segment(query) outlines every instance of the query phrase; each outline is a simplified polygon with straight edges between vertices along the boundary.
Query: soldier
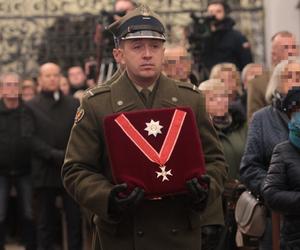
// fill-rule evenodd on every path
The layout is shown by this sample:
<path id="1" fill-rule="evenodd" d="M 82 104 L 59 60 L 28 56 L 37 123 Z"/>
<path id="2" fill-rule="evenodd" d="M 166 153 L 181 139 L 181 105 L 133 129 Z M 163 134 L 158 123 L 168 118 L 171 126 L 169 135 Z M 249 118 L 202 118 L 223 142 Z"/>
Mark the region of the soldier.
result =
<path id="1" fill-rule="evenodd" d="M 164 52 L 165 30 L 160 18 L 146 6 L 140 6 L 111 25 L 110 29 L 119 40 L 121 62 L 126 65 L 125 72 L 114 82 L 110 85 L 99 86 L 92 89 L 85 95 L 77 114 L 70 138 L 62 171 L 62 176 L 65 187 L 78 203 L 93 213 L 93 220 L 96 225 L 93 240 L 93 249 L 111 250 L 124 249 L 147 250 L 151 249 L 162 250 L 170 249 L 187 250 L 201 250 L 201 213 L 206 205 L 211 203 L 221 195 L 227 174 L 223 153 L 217 135 L 205 110 L 204 98 L 200 92 L 189 83 L 177 82 L 161 74 Z M 205 157 L 206 172 L 208 176 L 187 181 L 188 193 L 157 199 L 147 199 L 144 195 L 144 190 L 140 187 L 136 187 L 127 195 L 118 196 L 127 188 L 127 184 L 115 184 L 112 178 L 112 172 L 108 157 L 108 149 L 105 142 L 104 125 L 103 121 L 108 115 L 121 112 L 129 112 L 137 110 L 157 109 L 183 106 L 190 107 L 197 120 L 197 128 L 201 136 L 203 150 Z M 148 91 L 148 99 L 141 94 Z M 132 164 L 136 164 L 136 159 L 132 159 Z M 199 183 L 206 183 L 206 188 Z M 183 145 L 189 150 L 188 145 Z M 181 159 L 184 163 L 187 159 Z"/>

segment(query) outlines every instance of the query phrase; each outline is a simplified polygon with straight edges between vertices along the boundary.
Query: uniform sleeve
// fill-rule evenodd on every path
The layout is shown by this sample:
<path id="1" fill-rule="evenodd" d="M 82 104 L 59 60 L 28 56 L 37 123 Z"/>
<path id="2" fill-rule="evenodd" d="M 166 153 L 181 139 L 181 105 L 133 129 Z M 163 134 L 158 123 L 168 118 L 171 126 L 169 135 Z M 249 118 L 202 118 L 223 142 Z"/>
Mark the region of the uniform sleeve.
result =
<path id="1" fill-rule="evenodd" d="M 77 114 L 77 120 L 72 129 L 66 153 L 64 164 L 62 168 L 62 175 L 63 183 L 66 189 L 70 194 L 79 204 L 87 209 L 91 212 L 103 218 L 108 218 L 107 212 L 108 208 L 108 197 L 113 185 L 110 182 L 102 173 L 104 168 L 100 163 L 103 156 L 104 142 L 103 137 L 100 132 L 100 126 L 90 105 L 87 98 L 84 98 Z"/>
<path id="2" fill-rule="evenodd" d="M 205 158 L 205 164 L 207 173 L 210 177 L 211 181 L 210 186 L 208 205 L 213 203 L 222 193 L 224 189 L 224 185 L 227 178 L 228 167 L 225 161 L 223 150 L 217 134 L 209 117 L 206 111 L 205 105 L 204 98 L 201 98 L 200 105 L 199 104 L 200 110 L 197 117 L 198 122 L 198 126 Z"/>
<path id="3" fill-rule="evenodd" d="M 266 176 L 268 167 L 265 159 L 264 158 L 264 153 L 265 151 L 262 139 L 263 138 L 262 129 L 262 116 L 256 113 L 253 118 L 252 122 L 251 122 L 249 127 L 246 145 L 244 155 L 243 155 L 240 167 L 240 179 L 250 190 L 258 195 L 261 194 L 261 186 Z"/>
<path id="4" fill-rule="evenodd" d="M 240 71 L 248 64 L 253 62 L 252 53 L 251 54 L 250 44 L 246 38 L 245 36 L 240 33 L 236 33 L 237 40 L 236 38 L 236 40 L 237 42 L 235 47 L 236 49 L 235 53 L 238 60 L 238 65 L 237 65 Z"/>
<path id="5" fill-rule="evenodd" d="M 263 190 L 263 196 L 268 205 L 272 210 L 281 212 L 286 213 L 299 213 L 300 207 L 300 195 L 299 191 L 289 190 L 288 182 L 288 178 L 286 172 L 287 164 L 284 159 L 284 154 L 283 147 L 279 147 L 282 145 L 279 145 L 274 148 L 270 167 L 267 174 Z"/>

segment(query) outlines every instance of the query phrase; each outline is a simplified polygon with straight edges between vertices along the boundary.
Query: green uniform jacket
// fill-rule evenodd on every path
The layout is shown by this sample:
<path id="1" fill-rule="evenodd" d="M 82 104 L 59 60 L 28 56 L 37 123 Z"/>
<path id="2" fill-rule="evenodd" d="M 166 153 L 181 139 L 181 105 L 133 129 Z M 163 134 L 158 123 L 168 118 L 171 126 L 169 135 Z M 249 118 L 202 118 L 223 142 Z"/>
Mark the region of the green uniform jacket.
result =
<path id="1" fill-rule="evenodd" d="M 130 82 L 125 72 L 114 84 L 94 88 L 82 99 L 81 109 L 85 111 L 83 117 L 78 116 L 72 130 L 62 171 L 63 181 L 66 189 L 79 204 L 95 214 L 93 220 L 96 225 L 93 240 L 93 249 L 104 250 L 201 250 L 201 231 L 200 220 L 201 215 L 185 205 L 181 198 L 175 197 L 158 200 L 143 200 L 134 212 L 124 214 L 119 220 L 113 220 L 108 213 L 108 197 L 113 186 L 109 161 L 104 140 L 103 121 L 104 117 L 113 113 L 145 109 L 144 105 L 134 87 Z M 195 113 L 203 146 L 207 171 L 211 178 L 211 182 L 208 202 L 211 203 L 221 195 L 227 174 L 226 164 L 219 140 L 215 130 L 205 111 L 204 98 L 191 84 L 176 82 L 161 75 L 159 79 L 159 84 L 154 99 L 153 108 L 161 108 L 181 106 L 190 106 Z"/>

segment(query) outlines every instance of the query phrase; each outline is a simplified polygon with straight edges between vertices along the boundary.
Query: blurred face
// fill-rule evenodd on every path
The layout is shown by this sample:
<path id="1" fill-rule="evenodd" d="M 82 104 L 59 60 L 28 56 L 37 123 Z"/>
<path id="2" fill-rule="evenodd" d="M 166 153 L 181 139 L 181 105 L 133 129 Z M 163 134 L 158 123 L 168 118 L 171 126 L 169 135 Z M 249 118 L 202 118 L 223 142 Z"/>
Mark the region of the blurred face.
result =
<path id="1" fill-rule="evenodd" d="M 263 67 L 260 65 L 254 65 L 250 67 L 246 73 L 245 78 L 243 84 L 244 84 L 244 88 L 247 89 L 248 85 L 248 84 L 250 81 L 258 76 L 262 75 L 263 71 Z"/>
<path id="2" fill-rule="evenodd" d="M 232 69 L 227 68 L 229 69 L 222 69 L 220 72 L 219 79 L 223 82 L 224 82 L 228 89 L 228 92 L 230 96 L 236 94 L 237 88 L 237 80 L 235 75 Z"/>
<path id="3" fill-rule="evenodd" d="M 61 77 L 60 82 L 60 89 L 63 93 L 64 95 L 68 95 L 70 91 L 70 86 L 67 78 L 65 77 Z"/>
<path id="4" fill-rule="evenodd" d="M 71 67 L 68 71 L 68 77 L 69 81 L 72 86 L 81 86 L 85 84 L 86 76 L 82 68 L 77 66 L 75 67 Z"/>
<path id="5" fill-rule="evenodd" d="M 212 4 L 208 6 L 207 11 L 209 14 L 215 16 L 216 19 L 219 20 L 219 21 L 224 19 L 225 17 L 225 12 L 224 8 L 222 4 Z"/>
<path id="6" fill-rule="evenodd" d="M 299 56 L 299 45 L 296 44 L 296 40 L 295 37 L 291 36 L 283 36 L 279 35 L 274 38 L 274 39 L 272 43 L 272 65 L 275 66 L 280 62 L 287 59 L 292 56 Z"/>
<path id="7" fill-rule="evenodd" d="M 162 40 L 156 39 L 130 39 L 121 42 L 120 54 L 121 58 L 121 63 L 126 65 L 126 70 L 130 79 L 136 84 L 143 86 L 148 86 L 154 83 L 160 74 L 162 67 L 164 51 L 164 44 Z"/>
<path id="8" fill-rule="evenodd" d="M 34 95 L 35 97 L 35 92 L 34 87 L 29 87 L 29 86 L 27 87 L 23 87 L 22 90 L 22 100 L 24 101 L 28 101 L 32 99 L 33 99 Z"/>
<path id="9" fill-rule="evenodd" d="M 294 87 L 299 87 L 300 85 L 300 64 L 296 63 L 291 63 L 287 65 L 284 71 L 281 76 L 281 83 L 280 88 L 281 86 L 280 92 L 284 94 L 287 94 L 289 90 L 293 88 Z"/>
<path id="10" fill-rule="evenodd" d="M 42 90 L 53 92 L 58 91 L 59 89 L 61 75 L 60 73 L 60 69 L 57 64 L 48 63 L 43 65 L 42 65 L 40 69 L 40 74 L 38 78 L 38 81 L 40 86 Z"/>
<path id="11" fill-rule="evenodd" d="M 16 76 L 10 75 L 8 75 L 3 78 L 3 80 L 1 90 L 2 97 L 8 99 L 16 99 L 18 98 L 20 93 L 19 84 L 20 84 L 19 80 Z"/>
<path id="12" fill-rule="evenodd" d="M 205 95 L 206 105 L 206 112 L 212 116 L 224 116 L 228 111 L 229 100 L 228 96 L 225 92 L 225 90 L 217 90 L 213 91 L 206 91 Z"/>
<path id="13" fill-rule="evenodd" d="M 163 71 L 167 76 L 176 80 L 183 81 L 188 81 L 190 73 L 191 73 L 191 67 L 192 61 L 185 48 L 179 47 L 175 48 L 172 48 L 166 49 L 164 59 Z"/>

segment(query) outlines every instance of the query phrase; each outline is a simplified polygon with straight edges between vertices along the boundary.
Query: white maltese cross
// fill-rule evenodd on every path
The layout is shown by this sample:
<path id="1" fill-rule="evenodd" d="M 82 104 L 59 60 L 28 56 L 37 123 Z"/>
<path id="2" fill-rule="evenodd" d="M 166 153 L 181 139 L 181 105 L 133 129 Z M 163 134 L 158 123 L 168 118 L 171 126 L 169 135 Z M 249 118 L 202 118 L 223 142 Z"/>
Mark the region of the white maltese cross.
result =
<path id="1" fill-rule="evenodd" d="M 169 174 L 169 176 L 173 176 L 171 172 L 171 169 L 167 171 L 165 170 L 166 168 L 166 166 L 162 166 L 161 168 L 160 166 L 161 172 L 156 172 L 157 176 L 157 178 L 162 177 L 162 182 L 167 181 L 169 181 L 168 176 Z"/>

